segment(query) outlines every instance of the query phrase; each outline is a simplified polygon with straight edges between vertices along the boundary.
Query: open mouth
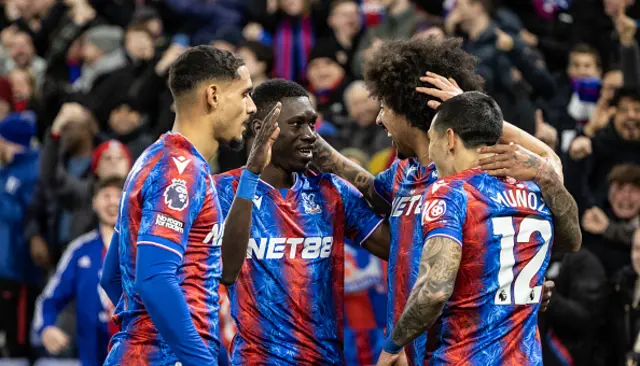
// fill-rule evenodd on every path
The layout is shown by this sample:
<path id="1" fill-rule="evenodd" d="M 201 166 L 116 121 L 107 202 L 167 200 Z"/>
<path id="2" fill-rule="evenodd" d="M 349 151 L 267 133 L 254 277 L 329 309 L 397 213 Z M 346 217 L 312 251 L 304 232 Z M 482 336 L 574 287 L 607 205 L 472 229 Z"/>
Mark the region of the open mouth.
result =
<path id="1" fill-rule="evenodd" d="M 306 147 L 304 148 L 298 148 L 298 153 L 303 157 L 308 159 L 312 159 L 313 155 L 313 149 L 310 147 Z"/>

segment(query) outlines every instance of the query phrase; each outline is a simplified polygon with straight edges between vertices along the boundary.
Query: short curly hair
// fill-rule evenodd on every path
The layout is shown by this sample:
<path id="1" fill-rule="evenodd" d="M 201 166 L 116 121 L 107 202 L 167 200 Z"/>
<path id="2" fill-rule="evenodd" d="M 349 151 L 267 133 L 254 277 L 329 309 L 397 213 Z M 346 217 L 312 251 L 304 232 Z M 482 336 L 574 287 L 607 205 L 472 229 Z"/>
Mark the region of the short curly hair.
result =
<path id="1" fill-rule="evenodd" d="M 426 85 L 418 79 L 429 71 L 447 77 L 452 77 L 464 91 L 482 90 L 485 81 L 476 73 L 477 59 L 461 48 L 462 43 L 460 39 L 449 38 L 441 41 L 429 38 L 425 39 L 395 40 L 384 42 L 365 65 L 365 80 L 371 96 L 384 103 L 396 113 L 404 115 L 412 125 L 421 129 L 427 131 L 436 112 L 427 105 L 428 101 L 436 98 L 416 92 L 416 87 Z"/>
<path id="2" fill-rule="evenodd" d="M 230 52 L 207 45 L 199 45 L 188 50 L 178 58 L 170 68 L 169 73 L 169 87 L 174 98 L 178 98 L 186 93 L 193 91 L 201 82 L 209 80 L 230 81 L 239 77 L 237 73 L 238 68 L 244 65 L 244 61 Z"/>

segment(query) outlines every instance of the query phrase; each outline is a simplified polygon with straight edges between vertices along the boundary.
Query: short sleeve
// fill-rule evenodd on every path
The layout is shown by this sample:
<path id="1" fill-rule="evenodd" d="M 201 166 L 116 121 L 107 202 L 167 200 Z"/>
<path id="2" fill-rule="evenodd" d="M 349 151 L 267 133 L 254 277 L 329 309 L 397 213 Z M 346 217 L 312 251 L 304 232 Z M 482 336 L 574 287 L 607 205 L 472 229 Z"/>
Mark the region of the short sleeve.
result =
<path id="1" fill-rule="evenodd" d="M 377 194 L 387 202 L 391 205 L 393 198 L 393 194 L 394 182 L 395 176 L 401 162 L 401 160 L 397 160 L 397 161 L 393 163 L 391 167 L 377 175 L 374 180 L 374 188 Z"/>
<path id="2" fill-rule="evenodd" d="M 234 185 L 233 179 L 227 175 L 218 174 L 213 176 L 213 182 L 216 189 L 217 195 L 219 201 L 222 214 L 225 220 L 229 212 L 232 204 L 235 197 Z"/>
<path id="3" fill-rule="evenodd" d="M 361 193 L 352 185 L 341 178 L 334 177 L 334 181 L 340 193 L 343 202 L 345 219 L 345 236 L 361 246 L 381 223 L 383 219 L 375 213 Z"/>
<path id="4" fill-rule="evenodd" d="M 434 237 L 446 237 L 452 239 L 462 246 L 462 241 L 463 225 L 466 219 L 467 195 L 462 186 L 461 182 L 449 182 L 437 181 L 430 186 L 425 193 L 423 200 L 422 219 L 422 227 L 425 234 L 424 242 Z"/>
<path id="5" fill-rule="evenodd" d="M 161 159 L 144 183 L 142 191 L 142 212 L 137 243 L 142 244 L 154 245 L 171 251 L 182 257 L 188 241 L 188 234 L 195 219 L 198 215 L 207 196 L 207 187 L 206 170 L 202 168 L 196 158 L 192 156 L 191 163 L 184 167 L 184 161 L 180 169 L 176 169 L 173 162 L 167 158 Z"/>

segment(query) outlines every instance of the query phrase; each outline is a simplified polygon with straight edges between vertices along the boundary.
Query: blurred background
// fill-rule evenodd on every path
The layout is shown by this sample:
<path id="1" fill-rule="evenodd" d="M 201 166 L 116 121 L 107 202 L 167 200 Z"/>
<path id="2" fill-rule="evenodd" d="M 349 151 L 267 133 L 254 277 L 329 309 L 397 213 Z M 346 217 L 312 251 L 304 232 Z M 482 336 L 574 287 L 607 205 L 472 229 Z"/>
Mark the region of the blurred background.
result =
<path id="1" fill-rule="evenodd" d="M 565 183 L 579 204 L 584 235 L 583 250 L 571 255 L 554 255 L 546 277 L 555 281 L 557 289 L 547 312 L 539 317 L 545 365 L 633 365 L 640 354 L 640 132 L 640 51 L 637 44 L 640 4 L 632 0 L 56 0 L 0 0 L 0 365 L 101 365 L 114 327 L 109 319 L 114 307 L 97 285 L 105 249 L 109 242 L 122 179 L 143 150 L 171 127 L 175 115 L 165 77 L 172 62 L 190 46 L 208 44 L 234 52 L 245 60 L 255 86 L 274 76 L 294 80 L 306 87 L 320 114 L 316 131 L 350 158 L 376 175 L 396 159 L 387 134 L 375 124 L 379 104 L 370 98 L 362 80 L 363 63 L 385 39 L 463 37 L 465 49 L 479 58 L 478 71 L 486 80 L 485 90 L 502 106 L 506 119 L 554 147 L 564 162 Z M 346 296 L 345 353 L 348 365 L 374 365 L 383 339 L 386 298 L 386 265 L 355 246 L 345 249 Z M 242 166 L 247 155 L 222 149 L 211 164 L 215 173 Z M 227 347 L 235 330 L 223 295 L 221 338 Z M 226 363 L 226 349 L 221 350 L 220 361 Z"/>

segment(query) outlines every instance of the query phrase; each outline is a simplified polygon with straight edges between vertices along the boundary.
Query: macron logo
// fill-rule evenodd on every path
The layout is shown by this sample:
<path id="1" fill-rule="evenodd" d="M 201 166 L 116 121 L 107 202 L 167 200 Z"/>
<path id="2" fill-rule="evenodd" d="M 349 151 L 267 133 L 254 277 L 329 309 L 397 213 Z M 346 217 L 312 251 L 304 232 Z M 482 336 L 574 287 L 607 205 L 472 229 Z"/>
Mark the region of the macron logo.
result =
<path id="1" fill-rule="evenodd" d="M 261 195 L 260 197 L 256 195 L 255 194 L 253 201 L 253 202 L 258 209 L 260 210 L 263 197 Z"/>
<path id="2" fill-rule="evenodd" d="M 433 194 L 437 191 L 442 187 L 447 185 L 447 183 L 446 182 L 438 181 L 436 182 L 434 182 L 432 186 L 432 194 Z"/>
<path id="3" fill-rule="evenodd" d="M 406 175 L 407 179 L 409 177 L 411 173 L 417 170 L 418 169 L 414 166 L 410 166 L 407 170 Z"/>
<path id="4" fill-rule="evenodd" d="M 187 159 L 183 156 L 176 157 L 172 158 L 178 170 L 179 174 L 182 174 L 191 161 L 191 159 Z"/>

